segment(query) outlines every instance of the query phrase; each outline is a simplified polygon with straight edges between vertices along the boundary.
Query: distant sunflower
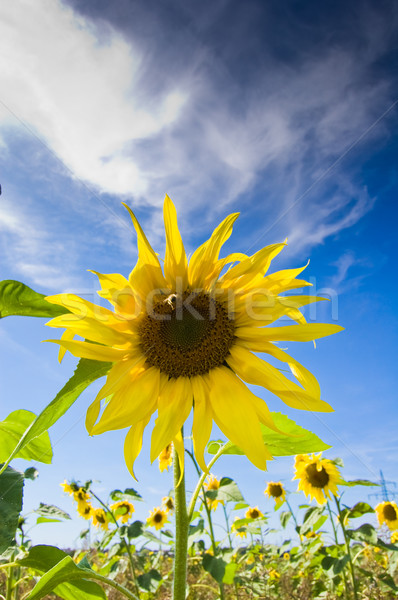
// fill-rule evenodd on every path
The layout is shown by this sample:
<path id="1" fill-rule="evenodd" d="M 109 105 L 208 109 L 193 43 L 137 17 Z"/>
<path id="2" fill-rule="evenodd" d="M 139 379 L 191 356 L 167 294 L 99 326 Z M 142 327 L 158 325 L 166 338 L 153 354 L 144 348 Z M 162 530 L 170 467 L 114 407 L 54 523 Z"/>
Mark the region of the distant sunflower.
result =
<path id="1" fill-rule="evenodd" d="M 263 492 L 270 498 L 274 498 L 276 506 L 279 508 L 285 500 L 286 494 L 285 490 L 281 482 L 269 482 L 265 491 Z"/>
<path id="2" fill-rule="evenodd" d="M 104 509 L 100 508 L 95 508 L 97 509 L 93 509 L 91 514 L 93 523 L 94 526 L 99 527 L 105 530 L 108 530 L 109 526 L 109 516 L 105 511 Z"/>
<path id="3" fill-rule="evenodd" d="M 150 513 L 149 517 L 147 519 L 147 526 L 154 526 L 158 530 L 162 528 L 167 521 L 167 513 L 162 507 L 158 507 L 153 509 Z"/>
<path id="4" fill-rule="evenodd" d="M 396 530 L 391 533 L 391 543 L 396 544 L 398 541 L 398 531 Z"/>
<path id="5" fill-rule="evenodd" d="M 87 502 L 79 502 L 78 505 L 77 510 L 80 516 L 81 516 L 86 519 L 89 519 L 92 515 L 93 510 L 94 510 L 91 504 Z"/>
<path id="6" fill-rule="evenodd" d="M 220 485 L 220 480 L 210 473 L 204 483 L 204 487 L 206 491 L 215 492 L 219 491 Z M 207 504 L 211 510 L 216 510 L 219 503 L 223 504 L 223 500 L 219 500 L 216 496 L 215 498 L 206 497 Z"/>
<path id="7" fill-rule="evenodd" d="M 159 468 L 160 472 L 164 472 L 162 471 L 167 470 L 172 464 L 173 445 L 174 444 L 170 443 L 163 449 L 158 458 L 159 462 Z"/>
<path id="8" fill-rule="evenodd" d="M 70 495 L 73 495 L 74 493 L 78 488 L 79 487 L 74 484 L 69 484 L 65 479 L 63 483 L 62 483 L 59 485 L 63 488 L 64 492 Z"/>
<path id="9" fill-rule="evenodd" d="M 311 454 L 313 455 L 299 455 L 299 461 L 296 456 L 295 469 L 295 475 L 293 479 L 299 479 L 298 490 L 301 490 L 312 499 L 314 498 L 318 504 L 325 504 L 327 499 L 331 497 L 330 494 L 338 497 L 338 490 L 337 486 L 341 481 L 341 476 L 335 464 L 331 461 L 327 459 L 322 459 L 320 455 Z"/>
<path id="10" fill-rule="evenodd" d="M 175 505 L 174 498 L 171 496 L 167 496 L 162 498 L 162 505 L 166 511 L 168 513 L 173 511 L 175 507 Z"/>
<path id="11" fill-rule="evenodd" d="M 64 307 L 70 311 L 50 321 L 48 326 L 66 329 L 60 340 L 49 340 L 60 345 L 60 360 L 67 350 L 75 356 L 112 363 L 105 384 L 87 411 L 86 426 L 90 435 L 130 427 L 125 443 L 125 462 L 133 474 L 133 464 L 141 449 L 143 432 L 156 410 L 157 417 L 152 433 L 150 457 L 153 462 L 172 441 L 175 445 L 182 466 L 184 451 L 181 429 L 193 408 L 192 433 L 196 458 L 202 469 L 206 470 L 204 451 L 211 434 L 213 419 L 229 440 L 239 447 L 258 468 L 265 469 L 272 455 L 264 443 L 260 424 L 276 430 L 267 404 L 247 388 L 245 383 L 263 386 L 291 407 L 304 410 L 330 412 L 332 408 L 321 399 L 318 382 L 310 372 L 275 344 L 282 341 L 311 341 L 340 331 L 342 327 L 332 324 L 307 323 L 299 308 L 322 299 L 313 295 L 285 295 L 288 291 L 311 284 L 296 278 L 306 267 L 269 273 L 271 262 L 285 246 L 285 242 L 267 246 L 250 256 L 237 252 L 219 259 L 220 248 L 229 238 L 238 213 L 231 214 L 216 228 L 211 237 L 194 252 L 188 262 L 178 227 L 175 207 L 167 195 L 164 204 L 166 247 L 163 272 L 158 256 L 152 248 L 131 209 L 127 207 L 138 237 L 138 260 L 128 279 L 119 274 L 97 274 L 101 285 L 100 296 L 111 303 L 113 311 L 72 294 L 66 293 L 48 297 L 47 301 Z M 264 353 L 289 367 L 297 383 L 284 375 L 280 369 L 256 356 L 257 352 Z M 298 323 L 290 326 L 272 326 L 277 320 L 287 317 Z M 101 415 L 101 403 L 105 399 L 105 408 Z M 85 341 L 73 339 L 80 335 Z"/>
<path id="12" fill-rule="evenodd" d="M 252 507 L 254 508 L 248 507 L 250 508 L 246 511 L 245 516 L 248 519 L 257 519 L 264 516 L 262 512 L 260 511 L 258 507 Z"/>
<path id="13" fill-rule="evenodd" d="M 114 514 L 116 521 L 120 519 L 122 523 L 126 523 L 135 511 L 134 505 L 129 502 L 124 500 L 113 503 L 110 507 Z"/>
<path id="14" fill-rule="evenodd" d="M 396 503 L 391 501 L 385 501 L 378 504 L 375 508 L 377 515 L 378 520 L 380 525 L 386 524 L 391 531 L 398 530 L 398 507 Z"/>
<path id="15" fill-rule="evenodd" d="M 239 520 L 240 522 L 242 520 L 237 517 L 236 517 L 234 522 L 231 527 L 231 532 L 235 533 L 238 537 L 245 538 L 247 537 L 247 529 L 245 525 L 239 524 Z"/>
<path id="16" fill-rule="evenodd" d="M 83 503 L 84 504 L 88 502 L 90 498 L 90 494 L 83 488 L 79 487 L 73 493 L 73 498 L 79 505 L 79 503 Z"/>

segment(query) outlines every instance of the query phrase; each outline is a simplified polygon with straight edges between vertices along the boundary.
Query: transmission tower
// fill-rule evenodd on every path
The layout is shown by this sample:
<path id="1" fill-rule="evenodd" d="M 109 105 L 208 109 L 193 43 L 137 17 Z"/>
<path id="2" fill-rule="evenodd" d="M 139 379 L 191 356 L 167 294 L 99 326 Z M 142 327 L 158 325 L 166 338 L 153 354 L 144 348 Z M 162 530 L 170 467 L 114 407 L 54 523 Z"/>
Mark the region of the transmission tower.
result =
<path id="1" fill-rule="evenodd" d="M 396 489 L 396 483 L 391 481 L 386 481 L 383 474 L 382 470 L 380 468 L 380 479 L 379 484 L 382 490 L 378 493 L 374 493 L 369 495 L 369 497 L 374 496 L 383 500 L 381 501 L 389 502 L 390 498 L 394 498 L 398 496 L 398 492 L 395 491 L 388 487 L 388 486 L 392 485 Z"/>

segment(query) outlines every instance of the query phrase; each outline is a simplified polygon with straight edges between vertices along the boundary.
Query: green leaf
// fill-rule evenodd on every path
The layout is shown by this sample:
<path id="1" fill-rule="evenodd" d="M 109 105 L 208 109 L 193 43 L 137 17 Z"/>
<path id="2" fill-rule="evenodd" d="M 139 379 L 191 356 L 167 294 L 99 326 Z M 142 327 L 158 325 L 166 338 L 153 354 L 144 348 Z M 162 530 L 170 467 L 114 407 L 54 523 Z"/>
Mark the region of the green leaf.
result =
<path id="1" fill-rule="evenodd" d="M 135 489 L 131 488 L 126 488 L 123 493 L 121 490 L 114 490 L 110 493 L 110 497 L 113 502 L 122 501 L 127 501 L 131 503 L 136 500 L 141 501 L 142 497 Z"/>
<path id="2" fill-rule="evenodd" d="M 38 476 L 39 475 L 39 471 L 34 467 L 28 467 L 24 472 L 24 478 L 27 479 L 35 480 Z"/>
<path id="3" fill-rule="evenodd" d="M 44 574 L 30 593 L 25 600 L 32 600 L 39 599 L 54 591 L 57 595 L 66 600 L 98 600 L 96 599 L 106 600 L 106 596 L 103 588 L 93 581 L 86 581 L 91 578 L 98 578 L 95 572 L 90 569 L 82 568 L 75 564 L 71 557 L 61 550 L 53 546 L 36 546 L 30 549 L 28 556 L 18 561 L 23 566 L 32 568 Z"/>
<path id="4" fill-rule="evenodd" d="M 369 513 L 373 513 L 375 512 L 373 508 L 368 504 L 364 502 L 358 502 L 358 503 L 354 505 L 351 509 L 348 510 L 348 518 L 357 518 L 365 514 Z"/>
<path id="5" fill-rule="evenodd" d="M 298 454 L 305 454 L 323 451 L 331 447 L 326 444 L 317 436 L 313 433 L 303 428 L 281 413 L 272 412 L 271 414 L 274 422 L 277 427 L 288 435 L 284 435 L 276 432 L 261 424 L 261 428 L 264 442 L 270 452 L 274 456 L 288 456 Z M 228 441 L 224 454 L 244 455 L 244 452 L 239 447 Z M 216 454 L 220 448 L 222 442 L 218 441 L 211 441 L 207 447 L 208 454 Z"/>
<path id="6" fill-rule="evenodd" d="M 395 591 L 398 591 L 398 587 L 395 583 L 394 580 L 390 574 L 386 573 L 381 573 L 383 574 L 378 575 L 378 579 L 383 583 Z"/>
<path id="7" fill-rule="evenodd" d="M 196 525 L 189 525 L 188 534 L 188 546 L 190 547 L 194 541 L 198 538 L 203 534 L 205 530 L 205 526 L 204 519 L 201 518 Z"/>
<path id="8" fill-rule="evenodd" d="M 365 523 L 355 530 L 347 529 L 346 532 L 349 537 L 357 541 L 363 541 L 369 543 L 373 545 L 377 545 L 378 540 L 376 531 L 372 525 Z"/>
<path id="9" fill-rule="evenodd" d="M 364 486 L 380 486 L 380 484 L 368 480 L 362 479 L 356 479 L 358 480 L 354 480 L 348 481 L 342 480 L 339 485 L 343 485 L 346 486 L 351 487 L 359 485 Z"/>
<path id="10" fill-rule="evenodd" d="M 42 517 L 52 519 L 71 519 L 70 515 L 61 509 L 56 506 L 52 505 L 48 505 L 41 502 L 39 506 L 34 512 Z"/>
<path id="11" fill-rule="evenodd" d="M 285 528 L 288 522 L 291 517 L 292 516 L 290 511 L 282 511 L 279 516 L 282 527 Z"/>
<path id="12" fill-rule="evenodd" d="M 22 509 L 22 503 L 24 479 L 24 475 L 8 466 L 5 471 L 0 476 L 0 555 L 9 547 L 15 545 L 15 536 L 18 524 L 19 516 Z"/>
<path id="13" fill-rule="evenodd" d="M 217 558 L 207 553 L 205 553 L 203 557 L 203 562 L 202 560 L 203 567 L 219 584 L 223 582 L 223 579 L 225 575 L 227 563 L 221 558 Z"/>
<path id="14" fill-rule="evenodd" d="M 21 316 L 42 317 L 52 318 L 70 312 L 67 309 L 59 305 L 51 304 L 45 300 L 45 295 L 36 292 L 26 285 L 20 282 L 13 280 L 5 280 L 0 282 L 0 318 L 13 315 Z"/>
<path id="15" fill-rule="evenodd" d="M 234 583 L 234 577 L 239 565 L 235 563 L 231 562 L 230 562 L 226 564 L 224 577 L 223 578 L 223 583 L 231 585 Z"/>
<path id="16" fill-rule="evenodd" d="M 22 409 L 11 412 L 4 420 L 0 422 L 0 462 L 5 462 L 19 442 L 26 431 L 37 417 L 33 412 Z M 33 439 L 18 451 L 13 457 L 28 460 L 33 460 L 48 464 L 51 463 L 53 454 L 50 440 L 47 430 L 39 436 Z"/>
<path id="17" fill-rule="evenodd" d="M 84 390 L 95 380 L 107 374 L 111 367 L 112 363 L 103 362 L 86 359 L 80 359 L 74 374 L 56 396 L 52 402 L 46 406 L 25 432 L 12 452 L 8 457 L 0 473 L 4 470 L 11 460 L 17 456 L 27 444 L 44 433 L 69 409 Z"/>
<path id="18" fill-rule="evenodd" d="M 127 527 L 127 534 L 130 539 L 132 538 L 136 538 L 143 534 L 143 522 L 142 522 L 138 520 L 135 521 Z"/>
<path id="19" fill-rule="evenodd" d="M 221 502 L 240 502 L 245 501 L 236 483 L 231 478 L 227 477 L 223 477 L 220 481 L 220 487 L 216 490 L 211 490 L 207 491 L 205 495 L 212 500 L 216 499 Z"/>
<path id="20" fill-rule="evenodd" d="M 159 587 L 162 581 L 162 577 L 160 573 L 156 569 L 152 569 L 148 572 L 140 575 L 137 578 L 138 583 L 141 588 L 149 592 L 155 593 Z"/>

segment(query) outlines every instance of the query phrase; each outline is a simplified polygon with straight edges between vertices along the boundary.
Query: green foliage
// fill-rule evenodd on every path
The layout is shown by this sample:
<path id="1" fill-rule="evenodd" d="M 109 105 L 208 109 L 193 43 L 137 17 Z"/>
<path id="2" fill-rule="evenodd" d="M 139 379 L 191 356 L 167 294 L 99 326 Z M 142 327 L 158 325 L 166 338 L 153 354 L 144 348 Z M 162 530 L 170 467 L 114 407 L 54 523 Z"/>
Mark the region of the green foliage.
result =
<path id="1" fill-rule="evenodd" d="M 122 501 L 127 501 L 131 503 L 138 500 L 141 501 L 142 497 L 135 489 L 131 488 L 126 488 L 123 493 L 121 490 L 114 490 L 110 493 L 110 497 L 113 502 Z"/>
<path id="2" fill-rule="evenodd" d="M 106 600 L 106 596 L 103 588 L 93 581 L 86 581 L 91 578 L 98 579 L 97 574 L 90 569 L 75 564 L 71 557 L 61 550 L 53 546 L 34 546 L 29 552 L 28 556 L 18 561 L 23 566 L 28 566 L 44 574 L 25 600 L 37 600 L 54 591 L 59 596 L 65 600 Z"/>
<path id="3" fill-rule="evenodd" d="M 95 380 L 107 374 L 112 364 L 86 359 L 80 359 L 74 374 L 56 396 L 32 422 L 20 439 L 14 449 L 6 460 L 3 469 L 33 440 L 41 435 L 45 432 L 69 409 L 84 390 Z"/>
<path id="4" fill-rule="evenodd" d="M 16 316 L 24 316 L 52 318 L 70 312 L 60 305 L 51 304 L 45 300 L 45 295 L 36 292 L 26 285 L 20 282 L 12 280 L 4 280 L 0 282 L 0 318 L 13 315 Z"/>
<path id="5" fill-rule="evenodd" d="M 11 412 L 4 420 L 0 422 L 0 462 L 5 462 L 17 446 L 26 431 L 37 417 L 34 413 L 27 410 L 22 409 Z M 27 460 L 33 460 L 48 464 L 51 463 L 53 454 L 50 439 L 47 431 L 45 431 L 38 436 L 32 439 L 20 448 L 18 452 L 13 455 L 14 458 L 21 458 Z"/>
<path id="6" fill-rule="evenodd" d="M 38 516 L 36 523 L 55 522 L 59 522 L 65 520 L 71 519 L 70 515 L 61 509 L 53 505 L 49 505 L 42 503 L 40 503 L 39 507 L 34 511 Z"/>
<path id="7" fill-rule="evenodd" d="M 220 487 L 216 490 L 209 490 L 205 492 L 206 497 L 212 500 L 216 499 L 221 502 L 221 501 L 226 503 L 231 502 L 240 502 L 245 501 L 236 483 L 231 478 L 227 477 L 223 477 L 220 481 Z"/>
<path id="8" fill-rule="evenodd" d="M 317 436 L 313 433 L 303 428 L 281 413 L 272 412 L 271 414 L 275 424 L 283 433 L 276 432 L 261 424 L 261 426 L 264 443 L 273 456 L 287 456 L 299 454 L 304 454 L 326 450 L 331 447 L 326 444 Z M 227 441 L 224 454 L 244 455 L 243 451 L 237 446 Z M 208 454 L 216 454 L 224 443 L 219 440 L 209 442 L 207 449 Z"/>
<path id="9" fill-rule="evenodd" d="M 368 480 L 362 479 L 358 479 L 356 480 L 352 480 L 350 481 L 342 480 L 339 485 L 343 485 L 349 487 L 358 486 L 356 485 L 365 486 L 380 486 L 380 484 Z"/>
<path id="10" fill-rule="evenodd" d="M 143 574 L 138 576 L 137 579 L 139 585 L 143 590 L 154 593 L 156 592 L 162 581 L 162 577 L 158 570 L 154 569 L 150 569 L 149 571 Z"/>
<path id="11" fill-rule="evenodd" d="M 373 513 L 375 512 L 373 508 L 368 504 L 364 502 L 357 502 L 359 503 L 355 504 L 352 508 L 348 509 L 348 518 L 357 518 L 364 515 L 365 514 L 369 513 Z"/>
<path id="12" fill-rule="evenodd" d="M 366 542 L 370 544 L 377 545 L 378 541 L 377 533 L 373 526 L 369 524 L 365 523 L 355 530 L 349 529 L 346 530 L 347 535 L 353 540 L 362 541 Z"/>
<path id="13" fill-rule="evenodd" d="M 0 476 L 0 555 L 11 546 L 15 545 L 15 537 L 22 505 L 24 478 L 23 474 L 8 466 Z"/>

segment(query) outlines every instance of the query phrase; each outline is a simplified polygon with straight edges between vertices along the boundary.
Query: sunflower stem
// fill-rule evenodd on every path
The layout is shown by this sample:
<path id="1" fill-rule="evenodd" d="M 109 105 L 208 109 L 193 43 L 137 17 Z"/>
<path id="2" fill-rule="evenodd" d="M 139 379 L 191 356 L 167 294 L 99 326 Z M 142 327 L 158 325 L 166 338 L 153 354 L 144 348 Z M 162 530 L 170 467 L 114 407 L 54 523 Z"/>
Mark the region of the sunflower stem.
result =
<path id="1" fill-rule="evenodd" d="M 339 518 L 339 522 L 343 533 L 346 549 L 347 554 L 349 559 L 350 568 L 352 581 L 354 596 L 354 600 L 358 600 L 357 581 L 356 582 L 355 572 L 350 546 L 344 523 L 344 518 L 341 510 L 340 503 L 336 495 L 334 495 L 335 502 L 337 507 Z"/>
<path id="2" fill-rule="evenodd" d="M 208 475 L 212 467 L 218 459 L 225 451 L 230 442 L 226 442 L 219 450 L 212 459 L 207 466 L 207 471 L 203 472 L 199 479 L 195 489 L 191 497 L 190 503 L 188 509 L 188 520 L 191 521 L 194 512 L 197 499 L 200 492 L 202 488 L 204 481 Z"/>
<path id="3" fill-rule="evenodd" d="M 175 547 L 174 568 L 173 591 L 173 600 L 185 600 L 186 596 L 187 564 L 188 540 L 188 528 L 189 522 L 187 512 L 184 474 L 182 474 L 178 455 L 174 447 L 173 449 L 174 494 L 175 500 Z"/>

